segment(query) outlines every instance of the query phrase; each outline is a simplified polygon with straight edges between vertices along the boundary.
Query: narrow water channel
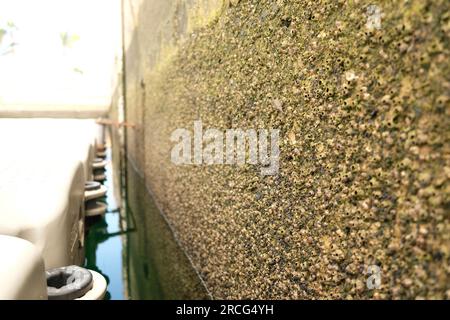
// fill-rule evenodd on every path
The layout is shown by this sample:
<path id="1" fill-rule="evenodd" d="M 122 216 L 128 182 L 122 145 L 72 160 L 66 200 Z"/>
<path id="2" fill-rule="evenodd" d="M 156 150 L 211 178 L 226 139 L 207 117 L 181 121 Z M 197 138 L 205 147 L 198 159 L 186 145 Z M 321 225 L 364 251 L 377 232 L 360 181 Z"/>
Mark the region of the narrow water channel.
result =
<path id="1" fill-rule="evenodd" d="M 131 166 L 127 166 L 126 193 L 126 199 L 123 210 L 119 210 L 120 205 L 115 202 L 111 162 L 111 153 L 109 149 L 107 155 L 106 180 L 105 185 L 109 188 L 105 200 L 109 208 L 104 216 L 88 221 L 88 230 L 86 236 L 86 267 L 99 272 L 108 280 L 108 291 L 105 299 L 117 300 L 128 299 L 206 299 L 210 298 L 206 290 L 188 259 L 175 240 L 169 227 L 157 208 L 142 179 Z"/>

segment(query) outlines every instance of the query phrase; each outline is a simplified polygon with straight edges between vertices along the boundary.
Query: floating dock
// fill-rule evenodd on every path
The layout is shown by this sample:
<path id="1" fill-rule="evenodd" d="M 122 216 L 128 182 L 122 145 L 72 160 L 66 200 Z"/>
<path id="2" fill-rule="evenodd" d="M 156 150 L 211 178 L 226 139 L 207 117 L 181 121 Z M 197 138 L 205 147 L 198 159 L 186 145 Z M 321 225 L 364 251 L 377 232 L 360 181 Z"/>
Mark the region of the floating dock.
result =
<path id="1" fill-rule="evenodd" d="M 18 247 L 17 251 L 6 250 L 6 254 L 14 254 L 14 258 L 6 256 L 2 259 L 18 266 L 4 265 L 0 267 L 22 270 L 17 276 L 28 278 L 41 277 L 36 274 L 39 263 L 37 256 L 41 257 L 43 267 L 47 270 L 73 265 L 82 265 L 84 261 L 85 207 L 85 182 L 93 179 L 93 168 L 97 145 L 104 145 L 102 127 L 93 120 L 87 119 L 14 119 L 0 119 L 0 146 L 2 153 L 0 160 L 0 230 L 0 247 Z M 10 289 L 4 287 L 0 291 L 0 296 L 11 299 L 32 297 L 21 295 L 20 287 Z M 5 283 L 15 272 L 0 271 L 0 282 Z M 27 244 L 22 241 L 13 239 L 24 239 Z M 30 281 L 29 286 L 35 286 Z M 32 254 L 26 255 L 33 250 Z"/>

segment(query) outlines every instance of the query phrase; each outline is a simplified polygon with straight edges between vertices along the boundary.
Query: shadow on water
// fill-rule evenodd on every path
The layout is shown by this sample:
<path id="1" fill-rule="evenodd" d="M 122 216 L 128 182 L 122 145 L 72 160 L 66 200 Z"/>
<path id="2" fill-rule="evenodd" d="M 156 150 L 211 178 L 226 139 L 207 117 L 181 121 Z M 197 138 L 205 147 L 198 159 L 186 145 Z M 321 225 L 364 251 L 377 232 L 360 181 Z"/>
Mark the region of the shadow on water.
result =
<path id="1" fill-rule="evenodd" d="M 130 166 L 127 171 L 127 193 L 126 210 L 119 211 L 113 195 L 112 168 L 108 164 L 106 171 L 108 192 L 104 200 L 108 206 L 108 210 L 104 217 L 90 218 L 87 222 L 88 231 L 86 235 L 86 260 L 85 267 L 101 273 L 106 279 L 108 283 L 108 291 L 104 299 L 120 300 L 125 299 L 209 299 L 208 294 L 186 256 L 177 244 L 169 227 L 156 206 L 139 175 Z M 110 164 L 110 152 L 108 152 L 108 161 Z"/>

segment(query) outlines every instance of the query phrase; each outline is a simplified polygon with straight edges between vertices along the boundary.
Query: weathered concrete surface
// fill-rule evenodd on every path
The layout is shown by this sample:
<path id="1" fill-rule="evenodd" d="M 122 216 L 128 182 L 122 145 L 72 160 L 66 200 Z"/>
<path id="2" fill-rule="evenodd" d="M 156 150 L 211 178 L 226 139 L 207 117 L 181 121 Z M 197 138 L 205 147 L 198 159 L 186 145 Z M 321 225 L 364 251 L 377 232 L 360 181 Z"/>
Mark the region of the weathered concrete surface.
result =
<path id="1" fill-rule="evenodd" d="M 127 261 L 126 270 L 128 281 L 128 294 L 131 299 L 210 299 L 209 295 L 181 248 L 177 244 L 170 229 L 152 200 L 140 176 L 131 163 L 127 170 L 128 210 L 128 228 L 136 228 L 136 231 L 128 233 L 126 238 L 127 244 L 127 249 L 124 261 Z"/>
<path id="2" fill-rule="evenodd" d="M 143 1 L 127 55 L 127 120 L 137 122 L 137 129 L 127 131 L 128 154 L 145 174 L 145 183 L 151 188 L 195 266 L 215 298 L 450 298 L 449 258 L 450 164 L 449 45 L 450 27 L 449 2 L 416 0 L 406 2 L 368 1 L 227 1 L 219 15 L 199 29 L 175 28 L 188 14 L 176 12 L 175 8 L 188 8 L 199 1 Z M 261 177 L 257 166 L 174 166 L 170 160 L 170 134 L 176 127 L 192 130 L 193 120 L 202 119 L 205 128 L 281 128 L 280 175 L 271 177 Z M 367 288 L 365 270 L 370 264 L 381 267 L 381 287 L 375 291 Z M 371 30 L 366 26 L 368 4 L 377 4 L 382 11 L 381 28 Z"/>

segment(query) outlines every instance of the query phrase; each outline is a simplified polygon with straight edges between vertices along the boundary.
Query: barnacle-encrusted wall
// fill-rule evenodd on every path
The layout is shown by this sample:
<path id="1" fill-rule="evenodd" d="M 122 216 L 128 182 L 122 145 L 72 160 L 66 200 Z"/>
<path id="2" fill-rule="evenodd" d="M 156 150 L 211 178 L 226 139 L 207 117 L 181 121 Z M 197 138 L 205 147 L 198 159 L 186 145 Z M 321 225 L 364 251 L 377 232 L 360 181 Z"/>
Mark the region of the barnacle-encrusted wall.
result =
<path id="1" fill-rule="evenodd" d="M 128 130 L 129 156 L 145 174 L 145 179 L 195 266 L 215 298 L 450 298 L 450 226 L 450 66 L 449 62 L 450 4 L 448 0 L 376 1 L 296 0 L 241 0 L 225 1 L 221 10 L 191 11 L 191 7 L 203 8 L 205 1 L 145 0 L 139 11 L 139 20 L 127 54 L 127 120 L 137 123 L 137 128 Z M 257 165 L 175 166 L 170 159 L 170 133 L 177 128 L 193 129 L 193 120 L 202 119 L 205 128 L 280 128 L 280 174 L 262 177 Z M 367 289 L 365 271 L 370 264 L 381 267 L 381 288 Z M 150 16 L 158 15 L 158 5 L 161 1 L 171 8 L 156 29 Z M 190 31 L 186 20 L 209 13 L 209 19 Z M 146 54 L 155 51 L 163 54 L 154 59 Z"/>

